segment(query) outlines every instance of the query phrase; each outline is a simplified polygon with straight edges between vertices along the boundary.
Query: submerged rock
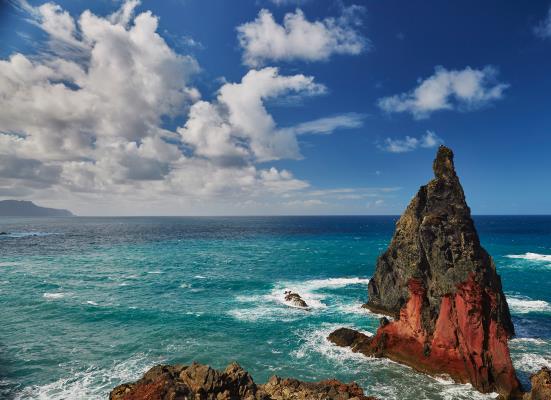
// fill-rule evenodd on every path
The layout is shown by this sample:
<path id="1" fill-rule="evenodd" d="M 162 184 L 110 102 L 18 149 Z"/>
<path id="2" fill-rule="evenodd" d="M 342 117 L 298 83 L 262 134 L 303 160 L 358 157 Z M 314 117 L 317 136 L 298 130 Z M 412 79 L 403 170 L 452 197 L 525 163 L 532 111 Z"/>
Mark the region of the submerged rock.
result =
<path id="1" fill-rule="evenodd" d="M 291 291 L 286 291 L 284 292 L 285 296 L 285 301 L 289 303 L 291 305 L 295 307 L 301 308 L 308 309 L 308 305 L 301 297 L 298 293 L 295 293 Z"/>
<path id="2" fill-rule="evenodd" d="M 530 392 L 524 395 L 523 400 L 551 400 L 551 368 L 543 367 L 540 371 L 534 374 L 530 377 L 532 388 Z"/>
<path id="3" fill-rule="evenodd" d="M 251 376 L 236 363 L 232 363 L 223 371 L 217 371 L 205 365 L 194 363 L 190 366 L 178 365 L 160 365 L 152 368 L 137 382 L 118 386 L 111 391 L 109 400 L 193 400 L 197 399 L 206 400 L 355 400 L 375 400 L 375 398 L 365 396 L 362 389 L 356 383 L 346 384 L 336 380 L 329 380 L 318 382 L 304 382 L 293 379 L 283 379 L 274 375 L 265 385 L 256 385 Z"/>
<path id="4" fill-rule="evenodd" d="M 458 382 L 469 383 L 482 392 L 497 392 L 507 399 L 520 396 L 520 385 L 512 365 L 507 342 L 514 333 L 510 313 L 493 260 L 481 246 L 461 185 L 455 171 L 452 150 L 440 145 L 433 167 L 435 178 L 420 189 L 396 224 L 396 229 L 389 247 L 378 259 L 375 273 L 368 286 L 369 300 L 365 307 L 374 312 L 391 316 L 396 320 L 383 323 L 373 338 L 355 336 L 352 345 L 354 350 L 372 356 L 386 357 L 430 374 L 446 374 Z M 345 342 L 343 333 L 329 337 L 336 344 Z M 353 338 L 352 333 L 346 333 L 346 338 Z"/>

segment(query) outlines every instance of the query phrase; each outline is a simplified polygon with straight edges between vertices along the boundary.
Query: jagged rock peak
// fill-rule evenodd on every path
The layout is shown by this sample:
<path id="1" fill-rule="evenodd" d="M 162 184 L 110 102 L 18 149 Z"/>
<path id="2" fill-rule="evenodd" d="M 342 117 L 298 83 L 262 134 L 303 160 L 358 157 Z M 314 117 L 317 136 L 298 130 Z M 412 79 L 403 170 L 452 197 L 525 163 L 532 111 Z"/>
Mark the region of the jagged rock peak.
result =
<path id="1" fill-rule="evenodd" d="M 433 164 L 435 178 L 420 188 L 397 223 L 393 237 L 386 251 L 378 258 L 374 275 L 368 283 L 368 303 L 364 306 L 374 312 L 394 317 L 394 321 L 382 324 L 373 339 L 341 331 L 329 337 L 335 344 L 351 346 L 355 350 L 365 354 L 386 357 L 431 374 L 448 374 L 458 382 L 469 382 L 482 392 L 496 391 L 508 399 L 519 395 L 520 387 L 509 355 L 508 340 L 515 332 L 499 276 L 491 257 L 482 247 L 454 165 L 453 150 L 441 145 Z"/>
<path id="2" fill-rule="evenodd" d="M 433 163 L 433 169 L 436 179 L 442 179 L 457 178 L 454 165 L 454 155 L 452 150 L 444 145 L 440 145 L 435 159 Z"/>

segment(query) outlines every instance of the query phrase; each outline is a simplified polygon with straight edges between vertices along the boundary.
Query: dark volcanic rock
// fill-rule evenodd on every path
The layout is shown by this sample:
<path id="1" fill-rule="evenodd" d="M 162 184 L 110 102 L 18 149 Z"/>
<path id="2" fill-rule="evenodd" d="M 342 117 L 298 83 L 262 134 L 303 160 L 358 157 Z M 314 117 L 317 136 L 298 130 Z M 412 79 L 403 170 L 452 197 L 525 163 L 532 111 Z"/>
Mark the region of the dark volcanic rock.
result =
<path id="1" fill-rule="evenodd" d="M 190 366 L 176 365 L 161 365 L 153 367 L 137 382 L 121 385 L 113 389 L 110 394 L 109 400 L 242 400 L 376 400 L 374 397 L 365 397 L 362 390 L 356 383 L 346 384 L 336 380 L 328 380 L 314 383 L 310 382 L 303 382 L 293 379 L 284 379 L 274 376 L 265 385 L 256 385 L 251 376 L 236 363 L 230 364 L 225 371 L 218 371 L 204 365 L 194 363 Z"/>
<path id="2" fill-rule="evenodd" d="M 308 308 L 308 304 L 304 301 L 298 293 L 296 293 L 289 291 L 287 291 L 283 294 L 285 294 L 285 301 L 289 303 L 291 305 L 295 307 L 305 308 L 306 309 Z"/>
<path id="3" fill-rule="evenodd" d="M 455 171 L 452 150 L 440 145 L 433 167 L 435 178 L 421 188 L 397 223 L 395 232 L 389 247 L 378 259 L 375 274 L 368 284 L 369 300 L 365 307 L 375 312 L 392 316 L 397 320 L 381 325 L 374 338 L 364 340 L 361 346 L 356 345 L 356 350 L 369 355 L 384 356 L 430 374 L 448 374 L 458 382 L 469 382 L 481 392 L 498 392 L 505 397 L 518 397 L 520 389 L 509 355 L 508 340 L 515 332 L 500 280 L 491 257 L 481 246 L 461 185 Z"/>
<path id="4" fill-rule="evenodd" d="M 378 259 L 375 274 L 368 284 L 370 298 L 366 306 L 372 310 L 397 317 L 409 297 L 408 283 L 412 279 L 420 280 L 425 287 L 427 303 L 422 318 L 424 329 L 433 330 L 440 307 L 442 297 L 455 292 L 459 284 L 467 281 L 471 274 L 480 285 L 491 289 L 496 296 L 496 304 L 495 317 L 500 323 L 508 335 L 513 335 L 514 330 L 510 315 L 501 286 L 501 282 L 491 258 L 481 245 L 467 206 L 462 188 L 454 168 L 452 151 L 441 145 L 433 166 L 435 178 L 421 188 L 397 223 L 395 232 L 389 247 Z"/>
<path id="5" fill-rule="evenodd" d="M 524 395 L 523 400 L 551 400 L 551 368 L 543 367 L 538 373 L 534 374 L 530 377 L 532 388 L 530 392 Z"/>

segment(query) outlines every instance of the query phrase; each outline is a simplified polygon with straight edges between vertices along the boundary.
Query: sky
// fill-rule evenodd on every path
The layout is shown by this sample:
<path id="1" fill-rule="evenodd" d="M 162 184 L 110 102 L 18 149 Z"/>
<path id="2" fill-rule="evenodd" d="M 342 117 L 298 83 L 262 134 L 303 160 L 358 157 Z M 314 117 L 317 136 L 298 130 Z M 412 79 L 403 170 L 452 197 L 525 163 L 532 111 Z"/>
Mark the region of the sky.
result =
<path id="1" fill-rule="evenodd" d="M 142 0 L 52 1 L 0 0 L 0 199 L 31 200 L 43 206 L 67 208 L 79 215 L 315 215 L 328 214 L 399 215 L 419 188 L 432 177 L 432 164 L 438 145 L 444 144 L 454 150 L 456 167 L 473 214 L 551 214 L 551 1 L 488 1 L 306 0 Z"/>

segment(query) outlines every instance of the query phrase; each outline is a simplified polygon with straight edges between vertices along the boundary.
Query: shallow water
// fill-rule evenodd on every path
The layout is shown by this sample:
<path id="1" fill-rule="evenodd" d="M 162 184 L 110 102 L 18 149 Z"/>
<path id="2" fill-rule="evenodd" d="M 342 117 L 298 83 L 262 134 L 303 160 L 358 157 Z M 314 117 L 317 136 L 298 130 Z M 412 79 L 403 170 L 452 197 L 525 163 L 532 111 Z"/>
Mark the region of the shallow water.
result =
<path id="1" fill-rule="evenodd" d="M 410 369 L 385 360 L 371 359 L 331 345 L 325 338 L 330 331 L 343 325 L 374 333 L 379 317 L 359 308 L 367 299 L 366 285 L 373 272 L 377 255 L 385 249 L 394 229 L 395 217 L 246 217 L 240 218 L 100 218 L 0 219 L 0 230 L 11 234 L 0 236 L 0 398 L 26 399 L 105 399 L 113 386 L 137 378 L 155 363 L 190 363 L 193 359 L 220 368 L 235 360 L 251 372 L 258 383 L 275 374 L 313 381 L 330 377 L 357 381 L 368 393 L 391 399 L 489 399 L 464 386 L 418 374 Z M 523 383 L 530 373 L 545 365 L 551 366 L 551 217 L 476 217 L 476 224 L 484 246 L 494 257 L 513 315 L 518 338 L 511 341 L 512 357 Z M 287 307 L 281 302 L 285 289 L 297 290 L 313 308 L 310 312 Z"/>

